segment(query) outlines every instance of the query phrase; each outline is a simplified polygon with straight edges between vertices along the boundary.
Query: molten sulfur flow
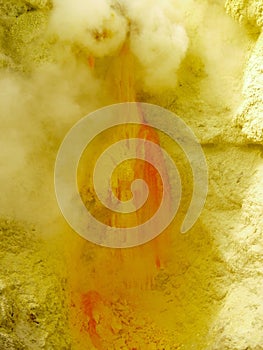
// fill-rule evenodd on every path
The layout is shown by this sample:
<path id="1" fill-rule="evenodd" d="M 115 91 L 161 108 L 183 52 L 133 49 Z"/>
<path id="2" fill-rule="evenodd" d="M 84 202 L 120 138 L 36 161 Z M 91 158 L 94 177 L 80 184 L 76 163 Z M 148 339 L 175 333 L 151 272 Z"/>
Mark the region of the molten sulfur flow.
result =
<path id="1" fill-rule="evenodd" d="M 77 272 L 73 270 L 71 283 L 72 294 L 71 321 L 77 338 L 81 338 L 80 349 L 90 349 L 90 341 L 96 349 L 102 350 L 107 349 L 112 339 L 117 337 L 123 322 L 130 323 L 119 309 L 124 305 L 127 310 L 131 308 L 135 310 L 141 302 L 140 297 L 141 291 L 151 287 L 154 283 L 154 277 L 158 270 L 165 265 L 169 249 L 169 228 L 162 235 L 143 245 L 132 248 L 116 249 L 93 246 L 81 240 L 74 253 L 75 257 Z M 105 212 L 99 203 L 94 203 L 95 196 L 91 177 L 88 170 L 94 167 L 99 149 L 107 147 L 108 143 L 113 143 L 123 138 L 139 138 L 137 152 L 138 156 L 148 152 L 151 158 L 151 149 L 144 144 L 145 140 L 153 142 L 158 145 L 160 141 L 157 132 L 143 124 L 126 127 L 119 127 L 98 137 L 84 153 L 81 159 L 78 171 L 78 183 L 81 196 L 88 209 L 109 225 L 113 226 L 128 227 L 135 226 L 145 221 L 155 213 L 161 203 L 162 195 L 162 181 L 158 172 L 151 164 L 140 159 L 131 160 L 119 165 L 113 174 L 112 183 L 112 193 L 109 198 L 114 194 L 121 202 L 130 199 L 130 187 L 133 181 L 139 178 L 144 179 L 149 188 L 149 196 L 147 202 L 142 209 L 129 215 L 122 215 L 108 211 Z M 112 102 L 131 102 L 136 101 L 136 95 L 133 71 L 134 58 L 130 52 L 128 44 L 124 45 L 119 55 L 112 64 L 110 76 L 107 76 L 109 87 L 113 93 Z M 87 69 L 96 70 L 94 58 L 89 57 Z M 155 157 L 165 166 L 161 151 Z M 143 115 L 138 106 L 138 122 L 143 121 Z M 92 250 L 91 256 L 87 259 L 88 251 Z"/>

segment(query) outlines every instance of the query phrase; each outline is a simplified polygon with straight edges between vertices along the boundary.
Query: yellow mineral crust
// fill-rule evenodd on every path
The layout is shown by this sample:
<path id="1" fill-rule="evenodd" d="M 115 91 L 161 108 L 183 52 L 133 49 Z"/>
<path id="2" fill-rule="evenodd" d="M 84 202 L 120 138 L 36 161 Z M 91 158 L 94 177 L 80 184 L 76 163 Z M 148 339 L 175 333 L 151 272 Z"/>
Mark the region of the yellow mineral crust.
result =
<path id="1" fill-rule="evenodd" d="M 246 23 L 250 25 L 262 28 L 263 22 L 263 4 L 262 0 L 227 0 L 225 5 L 226 7 L 227 13 L 228 13 L 236 19 L 242 23 Z"/>
<path id="2" fill-rule="evenodd" d="M 18 224 L 11 220 L 1 220 L 0 225 L 0 332 L 0 350 L 9 349 L 9 350 L 22 349 L 65 349 L 69 347 L 70 341 L 69 331 L 67 325 L 67 296 L 65 292 L 65 281 L 63 281 L 61 274 L 57 274 L 55 270 L 62 271 L 61 264 L 57 258 L 53 263 L 49 256 L 49 250 L 43 241 L 36 237 L 34 228 L 29 225 Z"/>
<path id="3" fill-rule="evenodd" d="M 235 118 L 235 122 L 237 126 L 241 128 L 242 132 L 247 138 L 249 140 L 254 143 L 263 144 L 263 108 L 262 104 L 263 84 L 263 77 L 262 73 L 263 61 L 263 33 L 261 33 L 255 46 L 253 50 L 246 69 L 244 76 L 244 82 L 243 89 L 244 101 L 238 110 Z"/>

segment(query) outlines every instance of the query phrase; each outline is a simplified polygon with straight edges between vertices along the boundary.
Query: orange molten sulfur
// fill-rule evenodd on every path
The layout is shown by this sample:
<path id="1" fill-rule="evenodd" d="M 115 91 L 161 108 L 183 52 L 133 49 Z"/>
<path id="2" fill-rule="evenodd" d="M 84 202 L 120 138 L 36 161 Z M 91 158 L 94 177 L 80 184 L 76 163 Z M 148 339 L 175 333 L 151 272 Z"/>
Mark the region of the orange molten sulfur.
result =
<path id="1" fill-rule="evenodd" d="M 95 348 L 101 350 L 107 349 L 104 338 L 113 336 L 115 332 L 110 320 L 113 316 L 110 311 L 115 299 L 119 297 L 132 300 L 139 297 L 141 288 L 147 288 L 151 286 L 155 272 L 165 264 L 165 251 L 169 243 L 168 235 L 161 235 L 143 246 L 126 249 L 114 249 L 98 247 L 94 248 L 100 257 L 98 261 L 94 260 L 89 262 L 92 266 L 84 267 L 79 271 L 79 276 L 72 279 L 72 290 L 77 292 L 72 294 L 74 309 L 72 313 L 72 317 L 75 329 L 81 331 L 85 343 L 86 335 Z M 138 159 L 132 163 L 132 176 L 127 183 L 117 168 L 114 175 L 112 192 L 121 200 L 127 200 L 127 189 L 134 180 L 140 178 L 144 179 L 149 188 L 149 198 L 150 204 L 146 208 L 146 212 L 140 211 L 136 212 L 131 221 L 127 221 L 116 214 L 112 213 L 105 219 L 109 225 L 129 227 L 134 219 L 133 225 L 143 222 L 156 212 L 162 200 L 162 181 L 158 172 L 151 164 Z M 113 102 L 132 102 L 136 100 L 135 87 L 133 73 L 133 58 L 126 44 L 113 65 L 111 73 L 115 83 L 111 83 L 117 93 Z M 143 116 L 138 106 L 138 120 L 139 126 L 119 131 L 124 135 L 116 135 L 116 138 L 137 138 L 141 139 L 138 149 L 138 156 L 143 153 L 151 157 L 151 149 L 144 141 L 151 141 L 159 146 L 159 136 L 152 127 L 142 124 Z M 95 61 L 93 57 L 88 57 L 88 64 L 90 69 L 95 70 Z M 165 166 L 162 154 L 160 149 L 160 153 L 154 156 L 161 165 Z M 110 274 L 110 268 L 117 269 L 115 280 Z M 81 184 L 86 181 L 85 175 L 79 182 L 81 192 Z M 85 202 L 85 194 L 89 191 L 84 192 L 83 198 Z M 81 260 L 80 253 L 76 260 Z M 106 318 L 104 314 L 111 315 Z M 92 270 L 97 272 L 91 274 Z M 112 144 L 115 139 L 111 139 Z M 130 291 L 132 285 L 132 294 Z"/>

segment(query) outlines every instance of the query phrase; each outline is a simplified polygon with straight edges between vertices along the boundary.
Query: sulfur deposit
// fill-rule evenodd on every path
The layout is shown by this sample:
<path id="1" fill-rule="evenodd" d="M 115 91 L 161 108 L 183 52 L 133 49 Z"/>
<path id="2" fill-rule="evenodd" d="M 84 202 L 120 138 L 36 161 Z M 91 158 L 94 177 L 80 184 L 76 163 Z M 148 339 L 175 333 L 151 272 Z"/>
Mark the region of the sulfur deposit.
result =
<path id="1" fill-rule="evenodd" d="M 185 1 L 121 0 L 0 0 L 0 90 L 1 142 L 0 253 L 0 350 L 97 350 L 170 350 L 174 349 L 197 350 L 263 350 L 263 245 L 262 241 L 263 229 L 263 100 L 263 41 L 262 26 L 263 2 L 259 0 L 189 0 Z M 209 190 L 204 210 L 195 226 L 184 235 L 179 233 L 179 224 L 175 223 L 171 229 L 145 245 L 125 250 L 100 247 L 82 239 L 67 225 L 57 206 L 53 182 L 54 166 L 59 146 L 68 130 L 85 115 L 101 107 L 123 101 L 142 101 L 157 104 L 174 112 L 192 128 L 204 150 L 209 170 Z M 182 212 L 190 201 L 192 187 L 187 161 L 169 140 L 159 138 L 178 162 L 185 192 Z M 87 192 L 85 199 L 93 203 L 93 195 Z"/>
<path id="2" fill-rule="evenodd" d="M 49 250 L 43 241 L 36 237 L 34 228 L 29 225 L 25 226 L 16 223 L 10 220 L 1 220 L 1 228 L 0 232 L 1 238 L 1 254 L 0 305 L 1 312 L 0 335 L 0 349 L 33 349 L 50 348 L 48 349 L 68 348 L 70 343 L 70 339 L 68 335 L 68 330 L 66 326 L 68 316 L 66 311 L 67 307 L 67 301 L 65 298 L 65 279 L 55 274 L 52 265 L 52 260 L 49 256 Z M 58 258 L 54 263 L 59 266 Z"/>

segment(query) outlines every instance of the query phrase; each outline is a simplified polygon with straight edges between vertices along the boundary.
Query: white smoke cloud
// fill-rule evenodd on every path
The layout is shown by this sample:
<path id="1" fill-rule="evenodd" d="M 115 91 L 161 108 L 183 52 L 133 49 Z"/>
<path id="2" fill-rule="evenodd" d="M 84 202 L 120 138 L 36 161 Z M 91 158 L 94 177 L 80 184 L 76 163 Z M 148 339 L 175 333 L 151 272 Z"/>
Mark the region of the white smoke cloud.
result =
<path id="1" fill-rule="evenodd" d="M 110 2 L 105 0 L 78 0 L 74 1 L 70 0 L 54 0 L 54 8 L 52 12 L 50 26 L 52 30 L 54 30 L 60 38 L 77 44 L 85 48 L 93 55 L 97 57 L 101 57 L 114 54 L 122 45 L 124 43 L 127 33 L 127 23 L 126 19 L 113 9 Z"/>
<path id="2" fill-rule="evenodd" d="M 176 72 L 187 50 L 188 44 L 188 38 L 185 30 L 182 25 L 177 23 L 178 17 L 175 10 L 170 1 L 163 2 L 159 4 L 150 0 L 142 1 L 130 1 L 124 0 L 117 2 L 111 2 L 107 0 L 101 0 L 97 1 L 89 0 L 55 0 L 50 25 L 51 29 L 62 39 L 75 43 L 88 50 L 90 54 L 96 57 L 110 56 L 117 53 L 127 38 L 129 32 L 130 49 L 139 61 L 141 67 L 136 71 L 140 79 L 144 84 L 145 89 L 151 91 L 156 91 L 166 88 L 174 87 L 176 84 Z"/>
<path id="3" fill-rule="evenodd" d="M 137 58 L 142 68 L 140 77 L 144 85 L 144 89 L 151 92 L 156 92 L 176 86 L 176 73 L 186 53 L 188 46 L 188 37 L 184 28 L 179 22 L 179 17 L 176 12 L 176 7 L 172 5 L 171 1 L 165 1 L 158 3 L 150 0 L 142 1 L 131 1 L 123 0 L 122 3 L 126 11 L 131 23 L 130 34 L 130 42 L 131 50 Z"/>
<path id="4" fill-rule="evenodd" d="M 93 76 L 85 64 L 81 62 L 77 62 L 73 55 L 67 57 L 67 68 L 61 62 L 56 64 L 44 63 L 30 74 L 15 73 L 6 69 L 0 70 L 0 115 L 1 119 L 0 162 L 0 180 L 2 185 L 0 200 L 0 216 L 14 217 L 19 220 L 27 220 L 40 223 L 49 222 L 59 213 L 56 209 L 55 194 L 53 190 L 53 171 L 55 158 L 59 145 L 68 129 L 85 114 L 101 106 L 102 102 L 99 96 L 103 97 L 102 86 Z"/>

